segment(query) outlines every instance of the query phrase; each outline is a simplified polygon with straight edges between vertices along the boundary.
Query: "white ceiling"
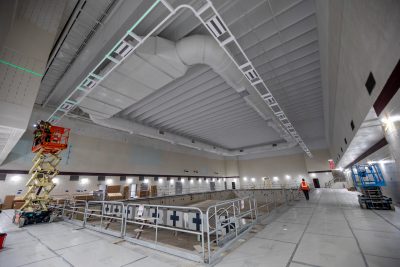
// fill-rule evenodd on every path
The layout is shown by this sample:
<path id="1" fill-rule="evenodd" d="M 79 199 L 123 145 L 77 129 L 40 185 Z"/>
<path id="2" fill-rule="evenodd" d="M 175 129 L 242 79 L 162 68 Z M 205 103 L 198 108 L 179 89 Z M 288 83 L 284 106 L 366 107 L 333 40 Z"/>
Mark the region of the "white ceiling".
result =
<path id="1" fill-rule="evenodd" d="M 324 128 L 320 64 L 319 59 L 317 21 L 314 1 L 310 0 L 299 1 L 291 0 L 214 0 L 213 3 L 276 99 L 305 142 L 309 140 L 324 139 Z M 132 105 L 120 112 L 119 116 L 147 125 L 229 148 L 238 148 L 282 141 L 278 135 L 243 99 L 235 90 L 231 88 L 214 72 L 206 66 L 199 65 L 189 69 L 187 74 Z M 189 35 L 201 33 L 205 34 L 206 30 L 190 12 L 185 11 L 179 14 L 157 33 L 161 37 L 174 41 Z M 146 30 L 158 19 L 157 15 L 151 14 L 137 29 L 138 34 Z M 39 94 L 38 103 L 42 103 L 52 89 L 52 85 L 47 86 Z M 205 1 L 194 0 L 189 1 L 200 7 Z M 67 92 L 55 92 L 56 99 Z M 183 1 L 168 1 L 174 6 Z M 107 88 L 116 92 L 116 88 Z M 97 100 L 101 100 L 101 96 L 97 95 Z"/>
<path id="2" fill-rule="evenodd" d="M 278 134 L 268 126 L 266 121 L 253 110 L 234 89 L 233 89 L 218 75 L 207 66 L 198 65 L 193 68 L 182 78 L 178 79 L 128 108 L 128 112 L 122 112 L 124 117 L 149 126 L 212 143 L 227 148 L 232 149 L 282 141 Z"/>

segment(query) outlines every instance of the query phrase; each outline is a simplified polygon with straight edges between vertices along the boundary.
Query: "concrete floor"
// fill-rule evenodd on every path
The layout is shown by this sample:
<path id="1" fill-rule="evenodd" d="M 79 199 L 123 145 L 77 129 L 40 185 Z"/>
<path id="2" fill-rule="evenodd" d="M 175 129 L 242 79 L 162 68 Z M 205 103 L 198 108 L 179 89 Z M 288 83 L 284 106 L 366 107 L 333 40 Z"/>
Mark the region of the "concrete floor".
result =
<path id="1" fill-rule="evenodd" d="M 341 189 L 320 189 L 314 191 L 308 203 L 304 200 L 298 202 L 250 239 L 224 257 L 216 266 L 227 266 L 231 267 L 238 266 L 288 266 L 292 267 L 311 266 L 367 266 L 371 267 L 380 266 L 385 267 L 400 266 L 400 213 L 398 208 L 396 212 L 390 211 L 361 210 L 357 201 L 357 193 Z"/>
<path id="2" fill-rule="evenodd" d="M 309 202 L 304 200 L 297 202 L 267 225 L 247 239 L 226 255 L 216 266 L 288 266 L 292 267 L 311 266 L 400 266 L 400 212 L 361 210 L 358 205 L 356 194 L 345 190 L 320 189 L 313 193 Z M 202 266 L 199 264 L 125 242 L 119 239 L 84 229 L 80 229 L 68 223 L 61 222 L 49 224 L 33 225 L 20 229 L 11 224 L 12 211 L 5 211 L 0 216 L 0 230 L 8 233 L 5 248 L 0 251 L 0 266 L 10 267 L 19 266 L 134 266 Z"/>

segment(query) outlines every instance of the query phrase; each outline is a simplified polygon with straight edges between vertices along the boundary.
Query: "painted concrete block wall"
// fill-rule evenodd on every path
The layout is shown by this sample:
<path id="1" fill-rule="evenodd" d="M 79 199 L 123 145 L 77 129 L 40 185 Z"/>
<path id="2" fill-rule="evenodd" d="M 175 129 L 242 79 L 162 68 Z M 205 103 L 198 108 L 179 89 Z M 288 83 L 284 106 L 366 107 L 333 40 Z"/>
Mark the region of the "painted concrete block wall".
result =
<path id="1" fill-rule="evenodd" d="M 292 155 L 288 155 L 276 157 L 271 157 L 256 159 L 242 160 L 238 161 L 238 165 L 240 180 L 242 186 L 252 188 L 259 188 L 268 184 L 272 184 L 272 186 L 297 186 L 302 178 L 306 178 L 311 184 L 312 178 L 318 178 L 320 182 L 321 187 L 324 187 L 326 183 L 333 179 L 331 172 L 315 173 L 308 173 L 314 171 L 325 171 L 329 170 L 329 165 L 328 161 L 329 157 L 329 152 L 326 148 L 321 150 L 312 150 L 313 158 L 306 157 L 303 153 Z M 270 182 L 263 180 L 262 177 L 270 178 Z"/>
<path id="2" fill-rule="evenodd" d="M 304 154 L 299 154 L 266 158 L 247 160 L 239 160 L 239 173 L 241 185 L 250 187 L 264 184 L 262 177 L 272 178 L 272 183 L 277 185 L 282 184 L 284 185 L 289 184 L 297 184 L 301 178 L 305 177 L 305 178 L 309 177 L 307 173 L 307 169 L 304 158 Z M 290 179 L 286 177 L 290 175 Z"/>
<path id="3" fill-rule="evenodd" d="M 78 181 L 70 181 L 70 176 L 65 176 L 59 175 L 55 179 L 56 186 L 51 193 L 52 196 L 61 197 L 70 196 L 80 194 L 87 194 L 99 189 L 101 185 L 121 185 L 121 194 L 124 186 L 129 186 L 132 184 L 136 184 L 136 192 L 140 191 L 140 184 L 145 183 L 147 184 L 149 189 L 153 185 L 157 185 L 157 191 L 159 196 L 163 196 L 176 195 L 175 186 L 178 179 L 173 177 L 169 182 L 165 177 L 159 177 L 159 181 L 154 181 L 154 177 L 144 177 L 146 181 L 139 181 L 139 177 L 127 176 L 125 181 L 120 181 L 120 177 L 110 176 L 106 176 L 105 181 L 98 181 L 98 178 L 93 176 L 80 176 Z M 19 174 L 8 174 L 5 181 L 0 181 L 0 204 L 6 195 L 11 195 L 22 196 L 26 191 L 25 185 L 29 178 L 29 175 Z M 190 181 L 186 178 L 182 178 L 182 194 L 202 192 L 207 192 L 211 191 L 210 184 L 213 180 L 209 179 L 206 181 L 202 179 L 198 180 L 194 179 Z M 215 191 L 225 190 L 224 181 L 228 185 L 227 189 L 232 189 L 231 184 L 232 179 L 226 179 L 226 181 L 220 179 L 219 181 L 215 180 Z"/>
<path id="4" fill-rule="evenodd" d="M 306 157 L 305 158 L 306 167 L 308 171 L 323 171 L 330 170 L 329 164 L 328 160 L 330 159 L 330 155 L 329 150 L 325 149 L 321 150 L 312 150 L 313 156 L 312 158 Z"/>
<path id="5" fill-rule="evenodd" d="M 104 139 L 72 134 L 70 138 L 70 146 L 68 150 L 64 151 L 61 155 L 63 159 L 60 165 L 60 170 L 64 171 L 85 172 L 122 173 L 138 173 L 178 175 L 192 175 L 221 176 L 225 176 L 225 168 L 223 159 L 210 158 L 156 149 L 148 146 L 132 143 L 115 141 Z M 32 132 L 27 132 L 19 142 L 0 169 L 5 169 L 28 170 L 32 165 L 33 154 L 31 152 Z"/>
<path id="6" fill-rule="evenodd" d="M 327 4 L 330 12 L 328 18 L 330 34 L 327 44 L 329 53 L 327 57 L 328 63 L 328 87 L 330 101 L 328 113 L 330 138 L 330 151 L 333 158 L 337 163 L 337 154 L 343 155 L 340 148 L 345 151 L 347 147 L 344 142 L 344 137 L 350 142 L 382 89 L 399 58 L 400 50 L 398 44 L 400 40 L 400 15 L 400 2 L 395 0 L 389 1 L 358 0 L 350 1 L 337 0 L 339 1 L 320 1 Z M 376 82 L 375 88 L 370 96 L 365 87 L 365 83 L 370 72 L 374 75 Z M 355 130 L 351 130 L 350 123 L 353 119 Z"/>

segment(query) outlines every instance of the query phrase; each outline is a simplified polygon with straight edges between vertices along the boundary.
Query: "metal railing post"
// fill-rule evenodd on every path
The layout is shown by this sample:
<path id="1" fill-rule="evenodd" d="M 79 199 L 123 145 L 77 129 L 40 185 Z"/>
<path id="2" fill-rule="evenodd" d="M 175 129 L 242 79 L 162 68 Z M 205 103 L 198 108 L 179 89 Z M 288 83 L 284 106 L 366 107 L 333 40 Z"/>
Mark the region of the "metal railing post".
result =
<path id="1" fill-rule="evenodd" d="M 87 215 L 88 203 L 86 200 L 85 202 L 84 216 L 83 219 L 83 227 L 87 226 L 86 225 L 87 219 Z"/>
<path id="2" fill-rule="evenodd" d="M 155 237 L 155 245 L 157 245 L 158 239 L 158 214 L 159 208 L 157 205 L 156 210 L 156 217 L 155 221 L 156 219 L 155 230 L 156 230 Z"/>

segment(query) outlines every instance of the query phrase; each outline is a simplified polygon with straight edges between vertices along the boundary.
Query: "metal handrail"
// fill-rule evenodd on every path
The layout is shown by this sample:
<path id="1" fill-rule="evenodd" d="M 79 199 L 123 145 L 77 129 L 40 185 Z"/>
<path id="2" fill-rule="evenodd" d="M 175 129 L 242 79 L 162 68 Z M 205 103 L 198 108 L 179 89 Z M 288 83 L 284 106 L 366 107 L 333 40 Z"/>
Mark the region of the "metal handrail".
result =
<path id="1" fill-rule="evenodd" d="M 125 217 L 124 226 L 124 230 L 123 235 L 125 239 L 132 242 L 150 246 L 150 244 L 146 244 L 146 241 L 136 242 L 139 240 L 132 238 L 128 237 L 126 233 L 127 228 L 127 224 L 130 223 L 148 227 L 155 228 L 155 241 L 154 239 L 155 247 L 153 244 L 151 247 L 156 249 L 161 247 L 158 243 L 158 229 L 163 229 L 170 230 L 176 232 L 181 232 L 195 235 L 200 236 L 202 244 L 201 246 L 202 250 L 202 254 L 203 262 L 205 257 L 204 238 L 204 225 L 205 223 L 204 214 L 202 210 L 196 207 L 178 206 L 160 205 L 148 204 L 132 203 L 126 205 L 125 208 L 124 219 Z M 154 217 L 155 224 L 143 222 L 136 220 L 131 220 L 127 218 L 127 212 L 130 207 L 139 207 L 139 205 L 149 209 L 151 208 L 155 209 L 157 216 L 160 209 L 166 209 L 164 210 L 172 209 L 176 210 L 193 211 L 200 214 L 202 220 L 201 227 L 200 231 L 189 230 L 177 227 L 173 227 L 169 226 L 161 225 L 159 223 L 158 217 Z M 168 247 L 163 247 L 163 251 L 182 256 L 179 252 L 172 249 Z"/>

